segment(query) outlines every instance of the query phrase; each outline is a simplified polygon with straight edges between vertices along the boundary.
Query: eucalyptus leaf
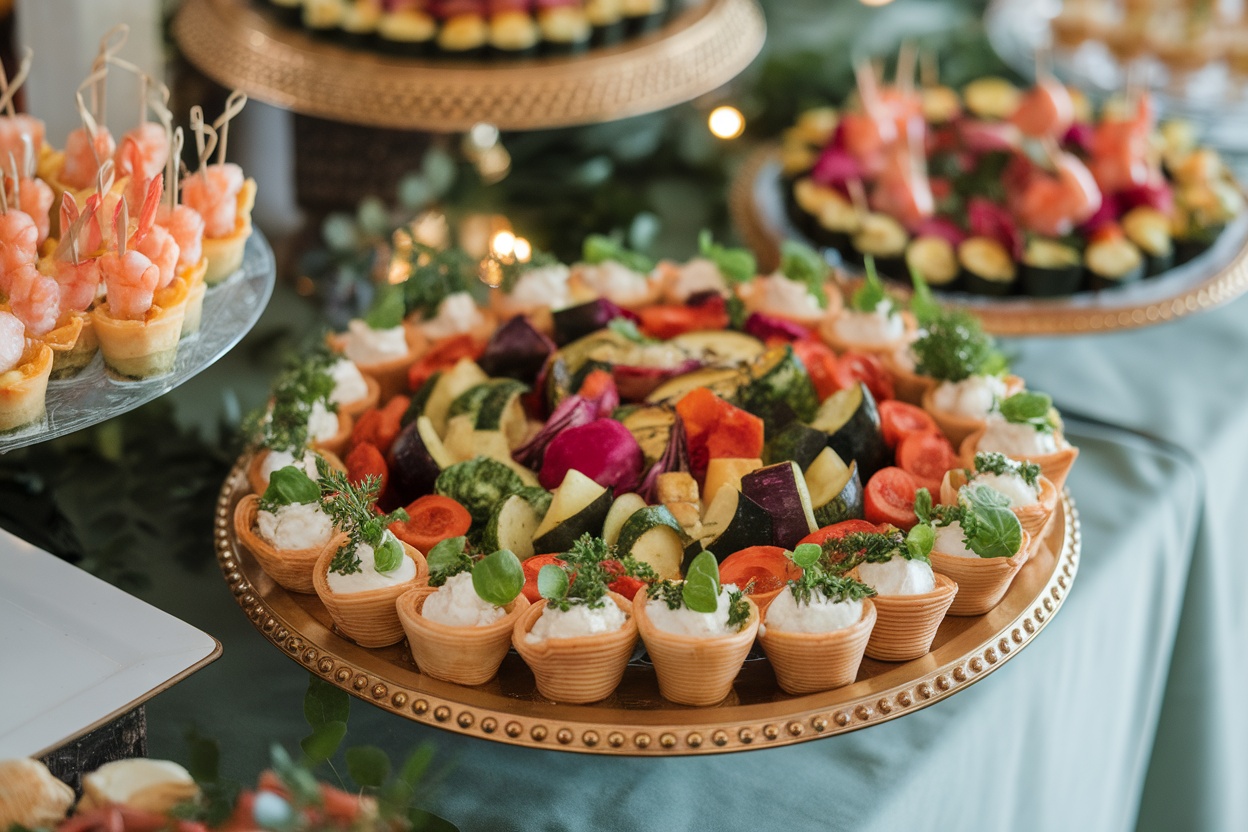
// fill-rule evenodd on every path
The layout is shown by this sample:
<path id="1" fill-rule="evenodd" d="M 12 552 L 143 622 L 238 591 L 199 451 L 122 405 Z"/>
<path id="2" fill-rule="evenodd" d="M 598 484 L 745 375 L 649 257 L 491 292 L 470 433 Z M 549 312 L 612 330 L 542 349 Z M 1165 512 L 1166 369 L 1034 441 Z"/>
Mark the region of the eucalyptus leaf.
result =
<path id="1" fill-rule="evenodd" d="M 309 477 L 303 469 L 292 465 L 274 471 L 270 476 L 269 484 L 260 500 L 261 505 L 269 510 L 273 508 L 295 504 L 308 504 L 318 502 L 320 497 L 319 485 Z"/>
<path id="2" fill-rule="evenodd" d="M 357 207 L 356 218 L 360 229 L 366 234 L 376 237 L 385 237 L 391 229 L 391 221 L 385 205 L 382 200 L 375 196 L 364 197 Z"/>
<path id="3" fill-rule="evenodd" d="M 472 571 L 472 582 L 477 595 L 484 600 L 499 607 L 503 607 L 515 600 L 523 588 L 525 579 L 522 566 L 517 556 L 509 550 L 503 549 L 486 556 L 474 565 Z"/>
<path id="4" fill-rule="evenodd" d="M 565 570 L 553 563 L 542 567 L 538 574 L 538 590 L 541 597 L 550 601 L 561 601 L 566 598 L 569 586 L 569 580 Z"/>
<path id="5" fill-rule="evenodd" d="M 432 760 L 436 749 L 431 745 L 426 744 L 419 747 L 408 756 L 399 772 L 399 779 L 413 789 L 420 783 Z"/>
<path id="6" fill-rule="evenodd" d="M 275 743 L 270 748 L 270 759 L 271 767 L 286 788 L 291 792 L 292 802 L 301 805 L 316 805 L 320 800 L 320 787 L 314 775 L 305 766 L 295 763 L 283 747 Z M 340 723 L 344 734 L 346 728 L 345 723 Z"/>
<path id="7" fill-rule="evenodd" d="M 399 568 L 405 556 L 402 544 L 395 538 L 388 535 L 374 551 L 374 560 L 376 572 L 385 573 L 391 572 Z"/>
<path id="8" fill-rule="evenodd" d="M 423 176 L 417 174 L 409 173 L 402 177 L 398 184 L 397 191 L 398 199 L 404 207 L 414 211 L 422 209 L 434 200 L 437 195 L 428 180 Z"/>
<path id="9" fill-rule="evenodd" d="M 328 214 L 322 225 L 322 236 L 331 251 L 340 253 L 351 252 L 359 248 L 361 242 L 359 232 L 353 219 L 350 215 L 339 212 Z"/>
<path id="10" fill-rule="evenodd" d="M 425 153 L 422 162 L 422 168 L 423 178 L 434 198 L 440 197 L 451 188 L 457 177 L 458 169 L 455 159 L 446 151 L 437 147 L 430 147 Z"/>
<path id="11" fill-rule="evenodd" d="M 713 554 L 708 551 L 703 551 L 693 559 L 682 586 L 682 598 L 686 607 L 691 610 L 702 613 L 714 613 L 718 608 L 720 585 L 718 564 Z"/>
<path id="12" fill-rule="evenodd" d="M 445 539 L 434 545 L 426 555 L 428 569 L 431 575 L 435 574 L 446 577 L 459 567 L 466 549 L 467 539 L 464 535 Z"/>
<path id="13" fill-rule="evenodd" d="M 808 569 L 818 563 L 822 555 L 822 548 L 817 544 L 808 543 L 799 545 L 793 550 L 792 559 L 796 564 L 804 569 Z"/>
<path id="14" fill-rule="evenodd" d="M 314 729 L 330 722 L 346 722 L 350 711 L 350 696 L 344 691 L 310 673 L 307 691 L 304 698 L 304 713 L 306 721 Z"/>
<path id="15" fill-rule="evenodd" d="M 368 745 L 349 748 L 344 755 L 348 773 L 358 786 L 365 788 L 379 788 L 389 779 L 391 771 L 391 763 L 387 753 L 375 746 Z"/>
<path id="16" fill-rule="evenodd" d="M 186 768 L 193 779 L 199 784 L 212 783 L 218 781 L 220 774 L 220 749 L 217 741 L 203 736 L 196 730 L 192 728 L 186 733 L 186 740 L 188 747 L 188 760 Z"/>
<path id="17" fill-rule="evenodd" d="M 323 724 L 316 728 L 311 735 L 301 740 L 300 745 L 308 759 L 313 763 L 319 763 L 329 759 L 338 749 L 347 732 L 347 722 L 331 721 Z"/>

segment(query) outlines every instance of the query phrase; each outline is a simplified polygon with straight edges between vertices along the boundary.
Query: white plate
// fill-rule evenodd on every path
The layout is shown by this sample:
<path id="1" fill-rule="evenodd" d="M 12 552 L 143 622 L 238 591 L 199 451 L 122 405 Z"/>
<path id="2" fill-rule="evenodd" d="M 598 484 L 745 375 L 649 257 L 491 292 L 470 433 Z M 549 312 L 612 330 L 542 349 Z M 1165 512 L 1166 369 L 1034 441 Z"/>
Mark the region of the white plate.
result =
<path id="1" fill-rule="evenodd" d="M 0 664 L 4 669 L 0 684 L 0 759 L 41 755 L 104 724 L 139 705 L 219 657 L 222 647 L 213 637 L 10 534 L 0 530 Z"/>

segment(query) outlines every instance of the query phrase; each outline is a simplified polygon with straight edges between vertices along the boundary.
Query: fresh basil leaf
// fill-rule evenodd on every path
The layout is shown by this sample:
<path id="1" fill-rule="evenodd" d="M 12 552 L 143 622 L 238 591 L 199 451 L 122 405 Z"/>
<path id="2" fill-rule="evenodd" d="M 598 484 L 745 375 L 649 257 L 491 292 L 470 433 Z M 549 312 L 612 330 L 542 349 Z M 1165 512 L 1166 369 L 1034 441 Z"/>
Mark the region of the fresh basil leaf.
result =
<path id="1" fill-rule="evenodd" d="M 887 301 L 889 297 L 875 268 L 874 258 L 868 255 L 865 259 L 865 280 L 852 294 L 850 304 L 853 309 L 859 312 L 869 313 L 875 312 L 881 302 Z"/>
<path id="2" fill-rule="evenodd" d="M 795 240 L 785 240 L 781 246 L 781 261 L 779 270 L 786 278 L 804 284 L 809 292 L 816 300 L 820 308 L 826 308 L 828 301 L 824 287 L 828 273 L 827 262 L 812 248 Z"/>
<path id="3" fill-rule="evenodd" d="M 915 494 L 914 511 L 919 520 L 923 523 L 930 523 L 933 507 L 933 501 L 929 490 L 925 487 L 917 490 Z"/>
<path id="4" fill-rule="evenodd" d="M 653 270 L 655 264 L 650 258 L 626 248 L 615 238 L 602 235 L 588 235 L 583 242 L 582 259 L 587 263 L 596 264 L 608 261 L 614 261 L 635 272 L 647 274 Z"/>
<path id="5" fill-rule="evenodd" d="M 519 594 L 523 588 L 525 581 L 522 565 L 516 555 L 504 548 L 489 555 L 474 564 L 472 571 L 472 584 L 478 596 L 489 603 L 502 607 L 512 602 Z"/>
<path id="6" fill-rule="evenodd" d="M 1051 426 L 1048 419 L 1052 404 L 1052 398 L 1045 393 L 1022 391 L 1007 398 L 1000 403 L 1000 411 L 1003 417 L 1009 422 L 1031 424 L 1040 430 Z"/>
<path id="7" fill-rule="evenodd" d="M 364 321 L 371 329 L 378 330 L 391 329 L 402 325 L 406 312 L 403 291 L 400 287 L 387 285 L 380 290 L 371 308 L 364 316 Z"/>
<path id="8" fill-rule="evenodd" d="M 569 584 L 569 578 L 564 569 L 554 564 L 549 564 L 542 567 L 538 574 L 538 590 L 541 597 L 552 602 L 563 601 L 567 596 Z"/>
<path id="9" fill-rule="evenodd" d="M 375 570 L 380 573 L 391 572 L 399 568 L 405 556 L 402 544 L 395 537 L 387 536 L 374 551 Z"/>
<path id="10" fill-rule="evenodd" d="M 430 574 L 444 574 L 457 568 L 462 558 L 468 540 L 464 535 L 443 540 L 433 546 L 426 556 L 426 560 Z"/>
<path id="11" fill-rule="evenodd" d="M 272 511 L 278 507 L 295 504 L 308 504 L 318 502 L 320 497 L 320 487 L 300 468 L 292 465 L 274 471 L 270 477 L 269 484 L 260 500 L 262 508 Z"/>
<path id="12" fill-rule="evenodd" d="M 1004 557 L 1011 557 L 1019 551 L 1022 541 L 1022 527 L 1017 517 L 1009 508 L 993 507 L 975 508 L 974 534 L 968 540 L 970 549 L 983 558 Z"/>
<path id="13" fill-rule="evenodd" d="M 935 541 L 935 533 L 932 526 L 925 522 L 915 525 L 908 533 L 905 540 L 906 552 L 909 559 L 927 561 Z"/>
<path id="14" fill-rule="evenodd" d="M 686 607 L 696 612 L 712 613 L 717 610 L 720 587 L 718 564 L 713 554 L 708 551 L 704 551 L 694 558 L 686 575 L 682 588 L 682 598 Z"/>
<path id="15" fill-rule="evenodd" d="M 391 771 L 391 763 L 388 755 L 380 748 L 368 745 L 351 747 L 344 753 L 348 773 L 358 786 L 366 788 L 379 788 L 389 779 Z"/>
<path id="16" fill-rule="evenodd" d="M 822 548 L 817 544 L 812 544 L 808 543 L 799 545 L 793 550 L 792 559 L 796 564 L 805 570 L 818 563 L 822 555 Z"/>
<path id="17" fill-rule="evenodd" d="M 703 230 L 699 237 L 699 249 L 702 256 L 714 263 L 727 282 L 735 284 L 747 282 L 757 276 L 757 263 L 755 257 L 749 250 L 741 248 L 727 248 L 714 242 L 713 237 L 709 231 Z"/>
<path id="18" fill-rule="evenodd" d="M 985 508 L 1010 508 L 1010 501 L 1007 496 L 987 485 L 978 485 L 967 490 L 971 504 L 974 509 Z"/>

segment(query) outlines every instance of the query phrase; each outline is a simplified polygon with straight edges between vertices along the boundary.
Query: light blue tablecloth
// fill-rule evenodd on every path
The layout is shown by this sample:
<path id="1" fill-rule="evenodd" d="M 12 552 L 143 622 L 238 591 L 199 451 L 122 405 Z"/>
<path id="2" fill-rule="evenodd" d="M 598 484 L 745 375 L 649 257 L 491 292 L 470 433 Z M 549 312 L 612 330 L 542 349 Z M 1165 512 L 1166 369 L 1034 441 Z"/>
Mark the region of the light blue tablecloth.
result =
<path id="1" fill-rule="evenodd" d="M 411 723 L 355 701 L 348 743 L 378 743 L 397 755 L 422 742 L 432 742 L 449 773 L 432 807 L 467 830 L 838 829 L 885 830 L 930 828 L 1039 830 L 1050 829 L 1129 830 L 1135 822 L 1171 656 L 1199 513 L 1197 478 L 1181 457 L 1128 435 L 1072 426 L 1072 437 L 1084 450 L 1069 483 L 1082 515 L 1084 555 L 1072 593 L 1052 623 L 1025 651 L 976 686 L 924 711 L 856 733 L 783 748 L 701 758 L 645 759 L 595 757 L 509 747 Z M 149 708 L 151 755 L 183 758 L 182 732 L 190 720 L 225 741 L 227 769 L 238 776 L 251 775 L 265 764 L 270 740 L 293 746 L 305 732 L 300 704 L 308 675 L 253 629 L 222 583 L 172 570 L 160 576 L 148 599 L 218 636 L 226 647 L 222 660 L 153 700 Z"/>

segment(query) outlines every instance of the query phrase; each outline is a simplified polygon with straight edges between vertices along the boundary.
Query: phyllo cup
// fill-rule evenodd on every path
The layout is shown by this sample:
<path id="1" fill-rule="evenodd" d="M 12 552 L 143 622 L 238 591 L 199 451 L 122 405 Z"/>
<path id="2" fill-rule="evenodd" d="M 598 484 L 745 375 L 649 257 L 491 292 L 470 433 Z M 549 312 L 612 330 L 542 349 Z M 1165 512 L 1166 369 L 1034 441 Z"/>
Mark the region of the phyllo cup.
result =
<path id="1" fill-rule="evenodd" d="M 234 526 L 237 537 L 256 558 L 265 572 L 276 582 L 289 591 L 308 594 L 314 594 L 313 572 L 317 562 L 327 549 L 334 553 L 347 540 L 346 536 L 338 531 L 323 546 L 301 549 L 279 549 L 258 533 L 257 522 L 260 497 L 256 494 L 248 494 L 242 498 L 236 506 L 234 517 Z"/>
<path id="2" fill-rule="evenodd" d="M 924 656 L 929 652 L 937 630 L 959 591 L 958 584 L 947 576 L 936 573 L 934 590 L 918 595 L 879 595 L 872 597 L 877 615 L 865 652 L 868 657 L 878 660 L 894 662 L 907 661 Z"/>
<path id="3" fill-rule="evenodd" d="M 747 596 L 750 612 L 746 625 L 736 633 L 714 636 L 698 636 L 672 633 L 659 629 L 649 618 L 646 611 L 647 593 L 643 590 L 636 595 L 633 602 L 633 611 L 641 637 L 656 671 L 660 692 L 663 697 L 674 703 L 695 706 L 716 705 L 727 697 L 757 634 L 760 618 L 757 605 Z"/>
<path id="4" fill-rule="evenodd" d="M 480 685 L 494 677 L 511 644 L 511 638 L 517 619 L 531 604 L 522 593 L 505 608 L 507 615 L 488 625 L 461 627 L 448 625 L 428 619 L 423 614 L 424 603 L 439 588 L 425 586 L 408 590 L 397 600 L 397 610 L 413 658 L 421 672 L 431 677 L 463 685 Z"/>
<path id="5" fill-rule="evenodd" d="M 512 634 L 512 644 L 534 674 L 538 691 L 544 697 L 553 701 L 574 704 L 585 704 L 599 701 L 607 697 L 618 687 L 633 652 L 638 635 L 638 628 L 628 600 L 613 591 L 606 596 L 626 614 L 626 621 L 619 631 L 585 636 L 549 639 L 534 643 L 527 642 L 526 637 L 548 604 L 545 599 L 531 605 L 517 617 Z"/>
<path id="6" fill-rule="evenodd" d="M 268 480 L 263 476 L 262 471 L 264 462 L 270 452 L 268 448 L 261 448 L 255 452 L 248 464 L 247 475 L 249 486 L 255 494 L 262 495 L 268 486 Z M 332 469 L 345 472 L 345 466 L 336 454 L 321 450 L 316 453 L 324 458 Z"/>
<path id="7" fill-rule="evenodd" d="M 1008 558 L 996 557 L 989 558 L 957 556 L 934 550 L 930 554 L 933 570 L 939 575 L 944 575 L 956 582 L 957 594 L 948 610 L 948 614 L 958 616 L 982 615 L 997 605 L 1006 593 L 1014 578 L 1031 555 L 1031 536 L 1024 530 L 1018 554 Z"/>
<path id="8" fill-rule="evenodd" d="M 185 282 L 176 277 L 172 284 L 161 291 L 163 300 L 169 303 L 168 307 L 159 305 L 154 298 L 153 304 L 142 320 L 119 319 L 112 316 L 107 301 L 94 308 L 91 313 L 94 328 L 106 365 L 123 377 L 140 379 L 171 372 L 174 367 L 186 308 L 187 292 Z"/>
<path id="9" fill-rule="evenodd" d="M 401 641 L 404 636 L 404 630 L 397 613 L 396 602 L 402 594 L 428 580 L 428 569 L 424 556 L 411 546 L 400 541 L 405 554 L 417 564 L 416 576 L 409 581 L 390 586 L 351 593 L 334 593 L 328 585 L 328 571 L 336 549 L 326 549 L 315 564 L 313 575 L 315 592 L 330 615 L 336 628 L 362 647 L 385 647 Z"/>
<path id="10" fill-rule="evenodd" d="M 414 323 L 408 321 L 403 324 L 408 352 L 400 356 L 373 362 L 356 362 L 361 373 L 367 378 L 371 377 L 379 386 L 379 402 L 385 403 L 395 396 L 404 393 L 408 390 L 408 368 L 426 351 L 428 344 L 427 340 Z M 343 333 L 332 333 L 326 337 L 330 348 L 336 352 L 343 353 L 347 342 Z"/>
<path id="11" fill-rule="evenodd" d="M 41 419 L 45 412 L 47 386 L 53 363 L 53 350 L 44 343 L 27 339 L 23 354 L 16 367 L 3 375 L 4 380 L 0 385 L 0 431 L 12 430 Z"/>
<path id="12" fill-rule="evenodd" d="M 1012 508 L 1013 512 L 1019 520 L 1023 530 L 1030 535 L 1033 549 L 1039 543 L 1043 530 L 1055 511 L 1057 499 L 1057 490 L 1048 478 L 1041 474 L 1037 481 L 1039 488 L 1038 501 L 1029 505 Z M 939 497 L 941 503 L 948 505 L 956 505 L 958 497 L 958 492 L 967 482 L 965 470 L 958 468 L 947 471 L 942 483 Z"/>
<path id="13" fill-rule="evenodd" d="M 1021 457 L 1009 456 L 1039 465 L 1042 473 L 1052 484 L 1055 490 L 1060 492 L 1064 486 L 1065 481 L 1079 453 L 1076 447 L 1068 444 L 1054 453 L 1028 455 Z M 967 436 L 960 446 L 960 455 L 966 467 L 973 468 L 974 457 L 979 449 L 979 444 L 987 427 L 982 428 Z"/>
<path id="14" fill-rule="evenodd" d="M 926 393 L 936 387 L 939 382 L 928 376 L 924 376 L 907 369 L 896 357 L 899 350 L 882 355 L 882 361 L 886 370 L 892 375 L 896 398 L 906 403 L 921 407 Z"/>
<path id="15" fill-rule="evenodd" d="M 779 687 L 789 694 L 799 695 L 834 689 L 854 682 L 877 617 L 875 605 L 869 597 L 862 600 L 863 609 L 860 620 L 846 628 L 824 633 L 810 633 L 794 632 L 767 627 L 765 614 L 759 640 L 771 664 Z"/>
<path id="16" fill-rule="evenodd" d="M 227 236 L 215 238 L 204 236 L 202 244 L 203 255 L 207 262 L 204 279 L 208 285 L 215 285 L 229 278 L 241 268 L 244 257 L 245 245 L 252 232 L 252 214 L 256 193 L 256 183 L 250 176 L 244 182 L 237 196 L 237 203 L 235 229 Z"/>

